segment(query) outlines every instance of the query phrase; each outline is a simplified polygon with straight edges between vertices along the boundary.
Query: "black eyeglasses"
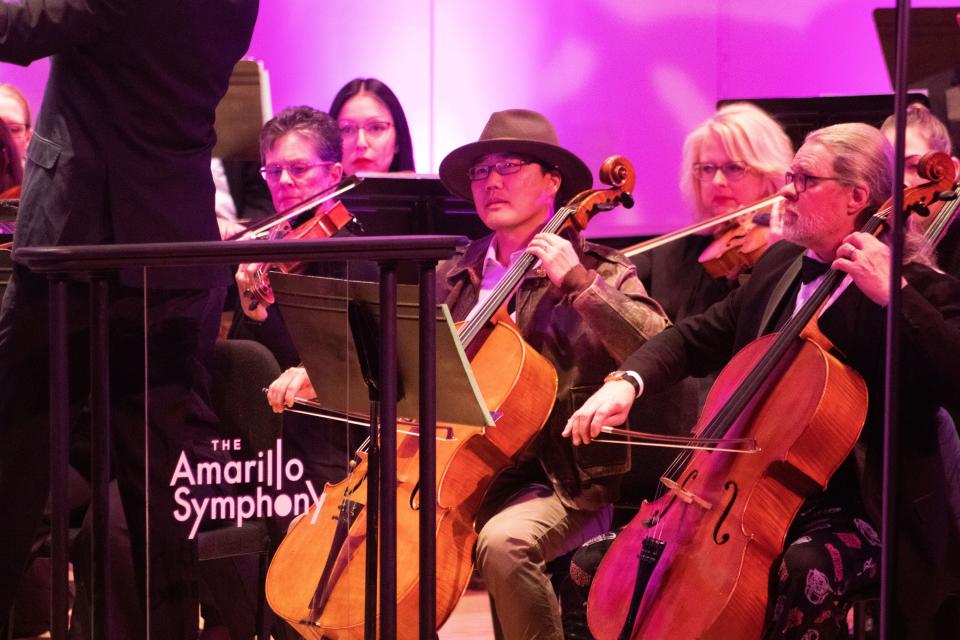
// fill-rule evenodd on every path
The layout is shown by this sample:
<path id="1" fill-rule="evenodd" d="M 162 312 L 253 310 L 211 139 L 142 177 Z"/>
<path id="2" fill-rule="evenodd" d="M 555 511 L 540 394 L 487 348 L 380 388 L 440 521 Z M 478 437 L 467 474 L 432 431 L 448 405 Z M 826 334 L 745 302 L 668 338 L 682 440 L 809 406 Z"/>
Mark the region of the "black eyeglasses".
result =
<path id="1" fill-rule="evenodd" d="M 492 169 L 502 176 L 514 174 L 519 172 L 523 166 L 533 163 L 533 160 L 508 159 L 496 163 L 483 165 L 474 165 L 467 170 L 468 177 L 472 181 L 482 180 L 488 177 Z"/>
<path id="2" fill-rule="evenodd" d="M 372 120 L 361 124 L 346 121 L 340 122 L 339 126 L 341 135 L 344 139 L 351 140 L 357 137 L 360 130 L 365 131 L 365 136 L 371 139 L 378 139 L 387 133 L 393 125 L 389 122 L 377 120 Z"/>
<path id="3" fill-rule="evenodd" d="M 740 161 L 731 161 L 720 165 L 713 163 L 693 163 L 693 172 L 696 178 L 701 181 L 712 181 L 718 171 L 722 172 L 728 181 L 737 181 L 743 178 L 751 167 L 747 164 Z"/>
<path id="4" fill-rule="evenodd" d="M 267 182 L 274 183 L 280 180 L 285 169 L 292 179 L 298 180 L 306 176 L 315 167 L 332 165 L 336 163 L 329 161 L 324 161 L 315 163 L 299 162 L 295 162 L 288 165 L 274 164 L 261 167 L 260 172 L 262 176 Z"/>
<path id="5" fill-rule="evenodd" d="M 838 177 L 834 176 L 827 177 L 823 176 L 817 176 L 801 172 L 794 173 L 788 170 L 785 174 L 785 186 L 793 184 L 797 193 L 801 193 L 806 190 L 809 185 L 810 181 L 837 181 L 842 180 Z"/>

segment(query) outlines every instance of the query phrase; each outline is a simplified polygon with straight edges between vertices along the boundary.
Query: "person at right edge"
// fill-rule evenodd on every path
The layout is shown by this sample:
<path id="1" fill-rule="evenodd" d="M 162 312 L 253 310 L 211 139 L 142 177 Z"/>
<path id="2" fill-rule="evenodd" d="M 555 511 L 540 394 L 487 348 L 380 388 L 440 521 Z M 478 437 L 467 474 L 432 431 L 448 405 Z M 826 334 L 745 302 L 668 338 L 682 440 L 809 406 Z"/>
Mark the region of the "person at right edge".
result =
<path id="1" fill-rule="evenodd" d="M 835 347 L 831 352 L 865 379 L 868 393 L 866 421 L 856 445 L 823 489 L 807 496 L 787 531 L 782 552 L 771 565 L 763 639 L 830 639 L 846 637 L 846 614 L 851 598 L 879 586 L 883 429 L 885 308 L 890 298 L 889 249 L 884 242 L 858 230 L 892 191 L 892 149 L 879 130 L 859 122 L 831 126 L 809 134 L 790 165 L 781 193 L 787 200 L 782 222 L 785 241 L 773 246 L 757 263 L 748 282 L 701 314 L 687 317 L 640 347 L 620 365 L 631 376 L 609 381 L 574 413 L 563 433 L 581 446 L 595 438 L 602 426 L 620 424 L 638 395 L 656 390 L 686 374 L 718 369 L 754 338 L 777 329 L 810 297 L 831 267 L 847 275 L 818 318 L 819 328 Z M 901 443 L 903 465 L 898 490 L 899 537 L 894 638 L 939 638 L 934 629 L 936 611 L 946 594 L 958 587 L 957 530 L 948 513 L 946 492 L 938 457 L 938 407 L 956 403 L 960 389 L 955 367 L 960 358 L 960 281 L 932 267 L 927 252 L 909 235 L 902 280 Z"/>
<path id="2" fill-rule="evenodd" d="M 219 240 L 210 167 L 216 106 L 226 91 L 235 62 L 247 51 L 259 7 L 258 0 L 26 0 L 0 3 L 0 60 L 24 65 L 52 55 L 44 101 L 29 145 L 14 247 Z M 110 333 L 112 460 L 130 530 L 140 598 L 145 605 L 140 633 L 128 634 L 170 640 L 197 638 L 196 546 L 188 538 L 189 527 L 177 521 L 170 480 L 181 451 L 194 463 L 198 457 L 222 459 L 209 444 L 218 437 L 219 424 L 209 405 L 207 367 L 230 274 L 226 268 L 203 267 L 124 271 L 110 279 Z M 16 589 L 27 562 L 48 489 L 49 452 L 47 279 L 16 264 L 0 310 L 0 517 L 5 529 L 0 558 L 0 627 L 5 626 Z M 68 283 L 70 318 L 71 406 L 78 407 L 86 399 L 86 287 Z"/>

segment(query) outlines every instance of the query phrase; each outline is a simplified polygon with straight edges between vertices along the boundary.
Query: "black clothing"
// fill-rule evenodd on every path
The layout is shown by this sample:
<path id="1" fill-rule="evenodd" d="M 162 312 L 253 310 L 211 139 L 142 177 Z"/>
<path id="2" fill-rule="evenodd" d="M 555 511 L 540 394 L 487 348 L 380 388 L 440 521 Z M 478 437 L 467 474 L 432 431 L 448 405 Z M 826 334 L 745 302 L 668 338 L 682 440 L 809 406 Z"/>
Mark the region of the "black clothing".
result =
<path id="1" fill-rule="evenodd" d="M 737 281 L 732 282 L 724 278 L 716 279 L 711 277 L 698 261 L 699 256 L 713 240 L 713 236 L 690 235 L 633 257 L 632 261 L 636 266 L 638 276 L 652 297 L 659 302 L 673 322 L 702 312 L 710 306 L 726 297 L 737 285 Z"/>
<path id="2" fill-rule="evenodd" d="M 902 587 L 898 590 L 904 610 L 912 619 L 928 616 L 930 607 L 937 607 L 948 579 L 946 563 L 951 526 L 941 472 L 937 464 L 937 409 L 946 399 L 960 397 L 954 366 L 960 359 L 960 281 L 918 265 L 908 265 L 904 272 L 909 285 L 903 289 L 902 413 L 904 462 L 900 492 L 902 553 L 910 555 L 911 563 L 901 571 Z M 769 313 L 771 299 L 785 275 L 791 278 L 798 271 L 801 248 L 781 242 L 770 249 L 757 264 L 747 284 L 704 313 L 684 320 L 655 337 L 625 361 L 622 367 L 638 371 L 651 391 L 660 389 L 687 373 L 703 374 L 721 367 L 741 348 L 775 324 L 779 313 Z M 855 476 L 844 482 L 842 469 L 830 484 L 829 495 L 834 500 L 860 492 L 867 515 L 876 524 L 879 515 L 882 427 L 884 312 L 851 284 L 823 314 L 818 325 L 835 346 L 839 358 L 859 372 L 867 384 L 870 399 L 867 418 L 859 443 L 846 465 Z M 784 310 L 792 300 L 779 305 Z"/>
<path id="3" fill-rule="evenodd" d="M 26 0 L 16 3 L 0 3 L 0 60 L 26 65 L 52 54 L 50 72 L 43 102 L 28 149 L 15 246 L 187 241 L 220 239 L 213 210 L 214 190 L 210 172 L 210 158 L 215 139 L 213 124 L 215 108 L 225 92 L 235 62 L 247 51 L 258 7 L 258 0 L 168 1 L 135 0 Z M 151 285 L 187 288 L 229 284 L 229 275 L 224 268 L 160 269 L 151 277 Z M 126 284 L 140 285 L 139 275 L 127 274 Z"/>
<path id="4" fill-rule="evenodd" d="M 739 285 L 739 280 L 716 279 L 710 276 L 697 259 L 713 240 L 712 236 L 690 235 L 630 258 L 637 268 L 637 274 L 652 298 L 661 304 L 671 321 L 677 322 L 689 316 L 701 313 L 713 304 L 723 299 Z M 657 393 L 645 393 L 635 404 L 628 421 L 631 428 L 673 435 L 688 435 L 695 424 L 715 376 L 708 375 L 703 377 L 688 377 Z M 653 497 L 665 468 L 676 458 L 676 450 L 663 448 L 631 447 L 632 471 L 623 479 L 622 500 L 626 504 L 637 508 L 642 500 Z M 618 511 L 615 515 L 615 525 L 630 512 Z"/>
<path id="5" fill-rule="evenodd" d="M 249 45 L 258 8 L 258 0 L 126 0 L 27 0 L 0 4 L 0 60 L 26 64 L 52 54 L 49 80 L 28 153 L 14 246 L 219 240 L 210 167 L 215 107 L 225 92 L 232 68 Z M 197 612 L 193 546 L 182 524 L 175 521 L 170 478 L 180 452 L 214 459 L 210 441 L 218 437 L 218 422 L 209 407 L 207 362 L 216 335 L 228 271 L 224 268 L 170 269 L 151 270 L 145 300 L 142 271 L 123 273 L 111 284 L 110 333 L 112 455 L 130 531 L 141 603 L 149 587 L 151 610 L 139 618 L 150 620 L 153 637 L 172 640 L 197 637 Z M 0 309 L 0 517 L 6 524 L 5 546 L 0 552 L 0 627 L 8 612 L 46 495 L 48 476 L 47 280 L 17 267 Z M 86 293 L 79 287 L 70 287 L 71 402 L 79 406 L 86 398 Z M 144 376 L 144 323 L 149 334 L 149 373 Z M 144 510 L 144 495 L 149 492 L 149 513 Z M 150 584 L 144 582 L 149 560 Z M 144 542 L 149 527 L 149 552 Z"/>

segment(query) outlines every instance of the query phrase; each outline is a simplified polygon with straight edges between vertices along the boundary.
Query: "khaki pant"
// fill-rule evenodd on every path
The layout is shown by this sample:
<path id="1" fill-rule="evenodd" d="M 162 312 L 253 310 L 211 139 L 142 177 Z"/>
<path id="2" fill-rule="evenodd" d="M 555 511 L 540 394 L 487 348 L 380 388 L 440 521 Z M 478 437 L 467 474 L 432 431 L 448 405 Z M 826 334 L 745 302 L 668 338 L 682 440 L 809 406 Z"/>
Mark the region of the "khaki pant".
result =
<path id="1" fill-rule="evenodd" d="M 529 484 L 524 486 L 507 501 L 504 506 L 482 526 L 477 545 L 477 566 L 491 596 L 498 635 L 508 640 L 563 640 L 558 600 L 545 569 L 546 563 L 575 549 L 588 540 L 608 530 L 612 516 L 612 506 L 608 505 L 596 511 L 579 511 L 566 508 L 551 488 L 541 484 Z"/>

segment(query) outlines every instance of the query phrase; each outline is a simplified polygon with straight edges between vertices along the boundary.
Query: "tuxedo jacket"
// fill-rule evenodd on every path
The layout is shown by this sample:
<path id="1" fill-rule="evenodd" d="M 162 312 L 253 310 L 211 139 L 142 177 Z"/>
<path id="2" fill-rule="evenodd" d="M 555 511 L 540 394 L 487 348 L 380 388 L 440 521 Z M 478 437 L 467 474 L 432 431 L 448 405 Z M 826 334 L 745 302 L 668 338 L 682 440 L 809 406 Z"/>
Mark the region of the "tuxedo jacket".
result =
<path id="1" fill-rule="evenodd" d="M 955 372 L 960 359 L 960 281 L 919 265 L 908 265 L 904 272 L 908 285 L 902 289 L 903 319 L 901 334 L 901 412 L 900 429 L 903 457 L 898 509 L 901 537 L 917 570 L 915 576 L 928 572 L 915 587 L 921 590 L 946 588 L 939 580 L 947 563 L 956 557 L 950 545 L 957 528 L 950 515 L 938 442 L 938 406 L 954 404 L 960 396 L 960 377 Z M 758 262 L 748 282 L 703 313 L 686 318 L 650 340 L 624 362 L 622 368 L 639 372 L 647 389 L 655 391 L 688 374 L 702 375 L 718 369 L 750 341 L 773 330 L 779 320 L 790 316 L 796 295 L 801 248 L 783 241 L 772 247 Z M 818 326 L 836 347 L 834 354 L 864 377 L 869 393 L 868 415 L 861 437 L 847 465 L 856 471 L 848 477 L 855 487 L 829 487 L 829 491 L 859 495 L 868 515 L 877 523 L 880 516 L 882 456 L 882 415 L 884 395 L 883 354 L 886 309 L 874 304 L 852 284 L 823 312 Z M 835 476 L 833 484 L 845 481 Z"/>
<path id="2" fill-rule="evenodd" d="M 14 246 L 197 241 L 219 239 L 214 212 L 214 191 L 210 170 L 211 150 L 215 142 L 214 110 L 225 92 L 234 63 L 247 51 L 257 13 L 259 0 L 23 0 L 17 3 L 0 3 L 0 60 L 26 65 L 40 58 L 53 56 L 43 102 L 28 149 L 21 205 Z M 230 282 L 226 269 L 200 268 L 187 270 L 159 269 L 151 272 L 150 283 L 170 287 L 203 287 Z M 130 274 L 129 284 L 140 284 L 139 276 Z"/>

